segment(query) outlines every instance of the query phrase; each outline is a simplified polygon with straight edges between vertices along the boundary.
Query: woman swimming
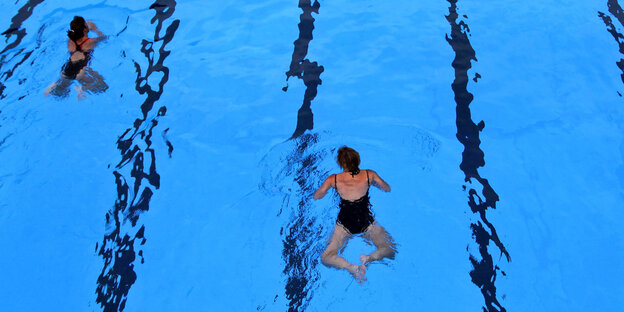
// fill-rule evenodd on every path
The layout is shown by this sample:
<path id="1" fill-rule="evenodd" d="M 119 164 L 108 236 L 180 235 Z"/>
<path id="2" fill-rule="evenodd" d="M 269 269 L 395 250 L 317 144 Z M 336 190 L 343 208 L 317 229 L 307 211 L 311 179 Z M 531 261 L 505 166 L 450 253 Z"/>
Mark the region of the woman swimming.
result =
<path id="1" fill-rule="evenodd" d="M 340 198 L 340 210 L 333 233 L 329 241 L 328 246 L 321 256 L 322 263 L 327 266 L 347 270 L 359 281 L 366 281 L 365 274 L 367 266 L 370 262 L 387 258 L 393 259 L 396 252 L 394 244 L 389 234 L 376 222 L 370 209 L 369 188 L 371 184 L 386 192 L 390 192 L 390 186 L 373 170 L 359 170 L 360 158 L 358 152 L 348 147 L 344 146 L 338 150 L 337 162 L 344 172 L 329 176 L 321 186 L 314 194 L 313 199 L 323 198 L 331 187 L 335 188 Z M 352 264 L 338 254 L 346 245 L 347 240 L 356 234 L 362 234 L 365 239 L 372 242 L 377 248 L 374 252 L 369 255 L 361 254 L 361 265 Z"/>
<path id="2" fill-rule="evenodd" d="M 69 92 L 69 87 L 73 80 L 77 80 L 81 85 L 75 89 L 78 93 L 78 100 L 85 99 L 84 91 L 99 92 L 105 91 L 108 87 L 104 81 L 103 77 L 96 72 L 92 70 L 87 66 L 91 58 L 92 51 L 97 44 L 107 37 L 99 30 L 95 24 L 85 21 L 83 17 L 75 16 L 70 25 L 70 29 L 68 32 L 69 39 L 67 45 L 70 56 L 68 61 L 63 67 L 60 79 L 49 86 L 45 91 L 46 96 L 52 94 L 58 96 L 66 96 Z M 99 37 L 91 38 L 87 37 L 90 31 L 96 32 Z"/>

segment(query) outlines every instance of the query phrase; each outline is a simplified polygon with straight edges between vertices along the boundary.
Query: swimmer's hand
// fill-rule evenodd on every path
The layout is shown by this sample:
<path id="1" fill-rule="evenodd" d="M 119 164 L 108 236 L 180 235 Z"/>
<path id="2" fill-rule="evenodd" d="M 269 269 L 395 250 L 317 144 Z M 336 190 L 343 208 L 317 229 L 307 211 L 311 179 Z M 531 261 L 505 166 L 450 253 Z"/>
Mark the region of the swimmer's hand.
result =
<path id="1" fill-rule="evenodd" d="M 96 25 L 91 21 L 93 20 L 87 20 L 86 24 L 89 29 L 90 30 L 94 30 L 94 32 L 97 28 L 98 29 Z"/>
<path id="2" fill-rule="evenodd" d="M 88 20 L 87 23 L 87 25 L 90 31 L 93 31 L 97 33 L 99 38 L 104 38 L 106 37 L 98 28 L 91 20 Z"/>

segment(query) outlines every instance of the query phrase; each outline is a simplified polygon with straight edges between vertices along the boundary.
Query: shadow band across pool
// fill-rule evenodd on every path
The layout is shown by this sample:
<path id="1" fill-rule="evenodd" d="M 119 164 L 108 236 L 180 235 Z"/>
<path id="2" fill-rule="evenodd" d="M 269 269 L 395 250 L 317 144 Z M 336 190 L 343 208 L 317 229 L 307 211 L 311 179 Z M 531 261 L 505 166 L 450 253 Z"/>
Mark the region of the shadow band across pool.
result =
<path id="1" fill-rule="evenodd" d="M 477 168 L 485 166 L 484 153 L 479 147 L 480 143 L 479 133 L 485 126 L 483 120 L 476 124 L 472 119 L 469 105 L 475 97 L 466 89 L 469 80 L 468 73 L 472 60 L 476 61 L 476 56 L 468 38 L 469 27 L 464 21 L 458 20 L 457 5 L 457 0 L 449 0 L 449 13 L 446 17 L 451 27 L 450 38 L 447 34 L 446 39 L 455 53 L 455 58 L 452 63 L 455 73 L 455 79 L 451 86 L 455 95 L 456 113 L 457 138 L 464 147 L 460 169 L 465 173 L 465 182 L 478 182 L 483 189 L 481 196 L 473 186 L 468 190 L 469 198 L 468 204 L 473 213 L 478 213 L 480 220 L 470 225 L 475 240 L 478 246 L 480 261 L 476 255 L 470 255 L 469 259 L 473 268 L 470 272 L 472 282 L 479 287 L 485 301 L 484 311 L 490 312 L 497 311 L 506 311 L 497 297 L 495 282 L 499 271 L 504 275 L 506 274 L 494 263 L 492 255 L 488 251 L 488 244 L 492 241 L 509 263 L 511 259 L 508 252 L 500 240 L 493 224 L 488 221 L 486 213 L 488 209 L 495 209 L 499 197 L 490 185 L 487 179 L 480 176 Z"/>
<path id="2" fill-rule="evenodd" d="M 154 116 L 150 116 L 156 103 L 160 98 L 169 77 L 169 68 L 164 65 L 164 61 L 171 52 L 164 49 L 172 40 L 181 20 L 176 19 L 166 28 L 164 36 L 160 37 L 164 22 L 172 16 L 175 11 L 176 2 L 172 0 L 157 0 L 149 7 L 156 12 L 150 23 L 156 22 L 153 41 L 142 40 L 141 51 L 147 59 L 148 64 L 147 68 L 142 69 L 139 63 L 135 62 L 137 76 L 135 89 L 141 94 L 146 94 L 147 97 L 140 107 L 142 116 L 136 119 L 132 127 L 127 129 L 117 140 L 117 148 L 120 152 L 121 158 L 114 171 L 117 194 L 114 207 L 106 213 L 106 233 L 100 246 L 96 245 L 96 250 L 105 262 L 97 281 L 96 294 L 96 302 L 107 312 L 123 311 L 130 289 L 138 277 L 134 269 L 137 254 L 144 261 L 142 251 L 134 243 L 138 240 L 139 246 L 145 244 L 145 226 L 139 223 L 140 215 L 149 210 L 149 204 L 154 192 L 152 188 L 156 189 L 160 188 L 160 177 L 156 170 L 156 152 L 151 146 L 153 133 L 160 117 L 165 116 L 167 109 L 164 105 L 159 107 Z M 149 84 L 148 79 L 154 72 L 161 73 L 162 77 L 156 85 Z M 174 147 L 167 140 L 169 157 Z M 155 51 L 154 44 L 161 42 L 160 48 Z M 127 166 L 130 162 L 133 166 L 128 170 Z M 165 137 L 167 129 L 162 133 Z M 131 227 L 126 226 L 129 222 Z"/>

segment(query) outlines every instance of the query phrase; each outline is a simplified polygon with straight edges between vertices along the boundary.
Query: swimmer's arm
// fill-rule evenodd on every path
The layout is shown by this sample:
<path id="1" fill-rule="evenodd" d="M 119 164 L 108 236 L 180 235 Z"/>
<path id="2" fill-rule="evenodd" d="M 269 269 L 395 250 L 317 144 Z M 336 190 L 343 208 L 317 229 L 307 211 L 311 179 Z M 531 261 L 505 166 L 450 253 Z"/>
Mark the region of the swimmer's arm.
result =
<path id="1" fill-rule="evenodd" d="M 390 192 L 391 190 L 390 185 L 383 180 L 375 171 L 371 170 L 369 170 L 371 174 L 372 180 L 372 184 L 376 186 L 380 189 L 386 192 Z"/>
<path id="2" fill-rule="evenodd" d="M 331 187 L 333 187 L 333 175 L 330 175 L 319 188 L 314 194 L 313 196 L 314 200 L 323 198 Z"/>
<path id="3" fill-rule="evenodd" d="M 96 42 L 97 43 L 106 39 L 108 37 L 103 33 L 101 32 L 93 22 L 89 21 L 88 24 L 89 30 L 94 32 L 97 33 L 98 37 L 94 38 L 93 38 Z"/>

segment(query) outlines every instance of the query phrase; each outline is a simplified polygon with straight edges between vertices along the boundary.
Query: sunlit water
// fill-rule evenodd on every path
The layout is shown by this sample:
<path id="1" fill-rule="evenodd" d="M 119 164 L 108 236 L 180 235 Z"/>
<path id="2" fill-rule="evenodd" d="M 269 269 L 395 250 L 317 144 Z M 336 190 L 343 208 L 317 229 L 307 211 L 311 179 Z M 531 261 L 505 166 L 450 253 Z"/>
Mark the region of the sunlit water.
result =
<path id="1" fill-rule="evenodd" d="M 200 1 L 129 1 L 71 2 L 22 0 L 3 4 L 0 21 L 6 40 L 0 47 L 0 227 L 3 311 L 534 311 L 618 311 L 624 298 L 624 209 L 624 117 L 622 71 L 624 16 L 616 0 L 551 2 L 437 1 L 414 2 Z M 335 194 L 313 202 L 311 194 L 329 174 L 339 171 L 334 154 L 342 144 L 356 148 L 362 156 L 362 168 L 374 169 L 393 186 L 392 192 L 370 191 L 376 219 L 390 232 L 399 247 L 396 260 L 370 266 L 367 283 L 358 286 L 346 272 L 325 268 L 319 261 L 338 212 Z M 90 67 L 102 75 L 110 89 L 78 101 L 74 90 L 66 98 L 44 97 L 43 90 L 58 77 L 67 56 L 65 31 L 74 14 L 93 20 L 109 38 L 94 51 Z M 358 236 L 350 241 L 344 253 L 351 262 L 373 249 Z"/>

